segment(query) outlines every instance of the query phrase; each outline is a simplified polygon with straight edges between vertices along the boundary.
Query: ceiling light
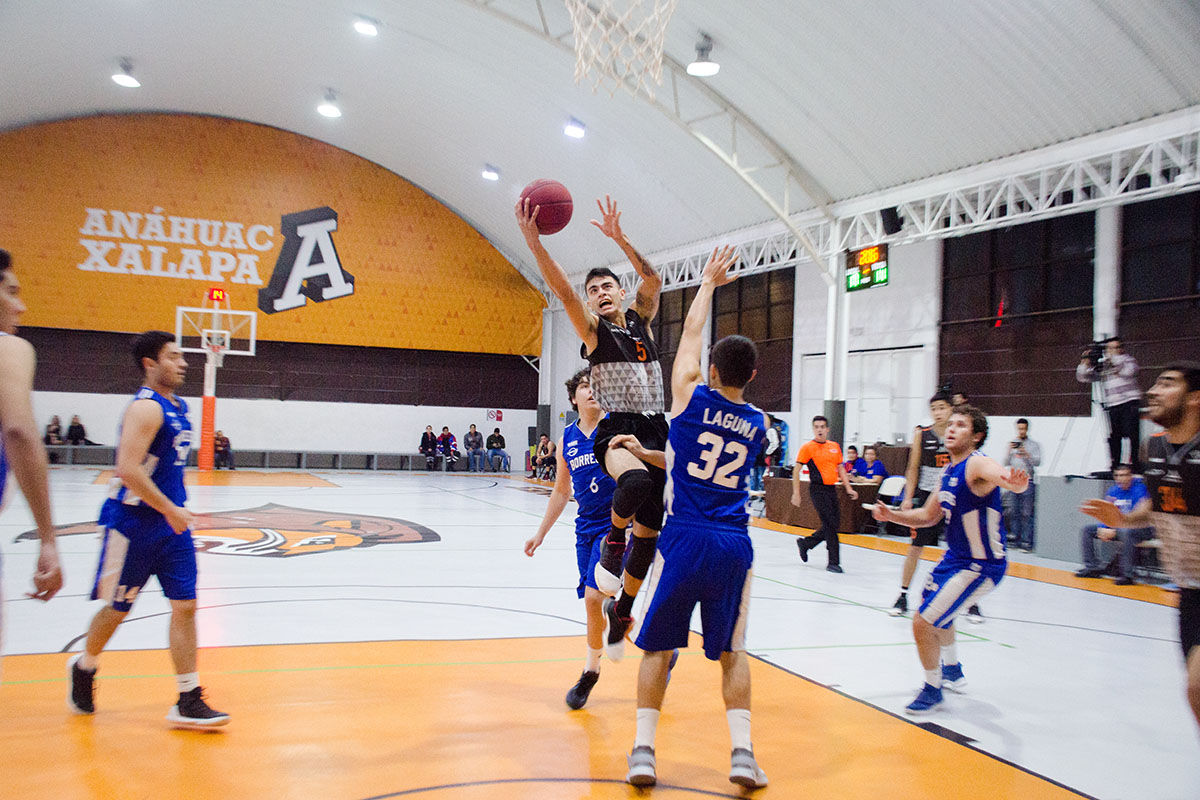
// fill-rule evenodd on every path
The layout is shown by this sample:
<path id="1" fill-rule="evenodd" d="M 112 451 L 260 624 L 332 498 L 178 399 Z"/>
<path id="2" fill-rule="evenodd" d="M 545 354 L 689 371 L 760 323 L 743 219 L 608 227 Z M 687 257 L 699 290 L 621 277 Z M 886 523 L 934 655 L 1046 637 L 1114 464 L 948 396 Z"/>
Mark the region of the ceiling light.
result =
<path id="1" fill-rule="evenodd" d="M 709 57 L 713 46 L 713 41 L 708 34 L 702 32 L 700 41 L 696 46 L 696 59 L 687 65 L 686 71 L 690 75 L 696 77 L 710 77 L 719 73 L 720 65 Z"/>
<path id="2" fill-rule="evenodd" d="M 325 101 L 317 107 L 317 112 L 326 117 L 333 118 L 337 118 L 342 116 L 342 112 L 336 104 L 336 91 L 332 89 L 328 89 L 325 95 Z"/>
<path id="3" fill-rule="evenodd" d="M 360 15 L 353 24 L 354 29 L 363 36 L 373 37 L 378 35 L 378 22 L 368 17 Z"/>
<path id="4" fill-rule="evenodd" d="M 481 174 L 484 179 L 490 181 L 498 181 L 500 176 L 500 172 L 498 168 L 490 164 L 486 164 Z"/>
<path id="5" fill-rule="evenodd" d="M 582 139 L 586 134 L 586 125 L 572 116 L 564 127 L 564 134 L 573 138 Z"/>
<path id="6" fill-rule="evenodd" d="M 131 74 L 132 70 L 132 61 L 128 58 L 121 58 L 119 64 L 119 71 L 115 73 L 111 76 L 113 81 L 122 87 L 131 88 L 137 88 L 141 86 L 140 82 Z"/>

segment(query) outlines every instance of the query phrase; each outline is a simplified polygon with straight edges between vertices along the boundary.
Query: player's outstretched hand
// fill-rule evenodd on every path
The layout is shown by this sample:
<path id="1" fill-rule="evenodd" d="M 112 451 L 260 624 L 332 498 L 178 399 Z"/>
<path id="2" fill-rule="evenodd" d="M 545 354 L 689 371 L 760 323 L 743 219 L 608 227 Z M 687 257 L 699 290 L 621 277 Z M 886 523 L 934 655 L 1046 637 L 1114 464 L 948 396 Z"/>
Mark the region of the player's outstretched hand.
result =
<path id="1" fill-rule="evenodd" d="M 527 556 L 532 557 L 537 549 L 543 543 L 544 537 L 536 535 L 526 541 L 524 545 L 524 552 Z"/>
<path id="2" fill-rule="evenodd" d="M 518 225 L 527 242 L 531 243 L 539 240 L 540 234 L 536 225 L 536 221 L 540 206 L 532 206 L 529 197 L 517 201 L 514 211 Z"/>
<path id="3" fill-rule="evenodd" d="M 1106 526 L 1115 529 L 1123 527 L 1123 515 L 1119 508 L 1112 502 L 1100 499 L 1091 499 L 1083 502 L 1079 509 L 1083 514 L 1093 517 Z"/>
<path id="4" fill-rule="evenodd" d="M 597 202 L 603 221 L 591 220 L 591 224 L 595 226 L 605 235 L 615 241 L 619 241 L 624 237 L 620 225 L 621 212 L 618 211 L 616 202 L 611 200 L 610 196 L 606 195 L 603 203 L 597 198 Z"/>
<path id="5" fill-rule="evenodd" d="M 1006 488 L 1015 493 L 1022 493 L 1029 487 L 1029 475 L 1026 471 L 1016 468 L 1010 467 L 1005 476 Z"/>
<path id="6" fill-rule="evenodd" d="M 732 282 L 737 278 L 737 274 L 728 272 L 735 262 L 735 250 L 733 246 L 728 245 L 724 247 L 715 247 L 702 272 L 702 282 L 711 284 L 718 287 Z"/>
<path id="7" fill-rule="evenodd" d="M 33 576 L 34 592 L 27 593 L 28 597 L 45 602 L 49 600 L 62 588 L 63 579 L 56 546 L 52 545 L 41 548 L 35 572 Z"/>
<path id="8" fill-rule="evenodd" d="M 872 515 L 875 520 L 879 522 L 887 522 L 892 521 L 891 516 L 892 509 L 881 501 L 877 501 L 872 510 Z"/>

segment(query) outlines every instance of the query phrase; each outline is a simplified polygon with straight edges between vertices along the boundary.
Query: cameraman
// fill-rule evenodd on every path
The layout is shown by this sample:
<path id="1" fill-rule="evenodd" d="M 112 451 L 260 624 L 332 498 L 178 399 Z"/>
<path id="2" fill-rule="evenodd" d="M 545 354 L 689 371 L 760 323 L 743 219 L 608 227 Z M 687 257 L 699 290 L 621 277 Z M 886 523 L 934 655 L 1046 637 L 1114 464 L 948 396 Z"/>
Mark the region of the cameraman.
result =
<path id="1" fill-rule="evenodd" d="M 1138 383 L 1139 368 L 1134 358 L 1122 352 L 1122 341 L 1115 336 L 1103 341 L 1103 351 L 1099 353 L 1099 346 L 1090 347 L 1084 352 L 1076 372 L 1077 380 L 1082 383 L 1100 381 L 1102 385 L 1102 398 L 1110 421 L 1110 470 L 1122 462 L 1122 441 L 1127 438 L 1130 443 L 1130 457 L 1126 460 L 1132 464 L 1134 473 L 1141 473 L 1138 461 L 1139 423 L 1139 412 L 1142 396 Z"/>

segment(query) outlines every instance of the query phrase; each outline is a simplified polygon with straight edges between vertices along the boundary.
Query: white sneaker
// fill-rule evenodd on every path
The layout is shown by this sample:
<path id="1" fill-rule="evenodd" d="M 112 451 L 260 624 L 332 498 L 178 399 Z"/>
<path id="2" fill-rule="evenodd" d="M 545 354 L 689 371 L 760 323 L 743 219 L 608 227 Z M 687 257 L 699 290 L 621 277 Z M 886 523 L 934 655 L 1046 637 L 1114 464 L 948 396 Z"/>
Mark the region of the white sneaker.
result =
<path id="1" fill-rule="evenodd" d="M 746 788 L 752 789 L 765 787 L 769 783 L 766 774 L 758 765 L 751 750 L 739 748 L 732 751 L 731 760 L 731 768 L 729 780 L 733 783 Z"/>
<path id="2" fill-rule="evenodd" d="M 655 756 L 654 748 L 647 746 L 636 746 L 627 758 L 629 768 L 626 779 L 629 784 L 640 787 L 653 786 L 657 783 Z"/>

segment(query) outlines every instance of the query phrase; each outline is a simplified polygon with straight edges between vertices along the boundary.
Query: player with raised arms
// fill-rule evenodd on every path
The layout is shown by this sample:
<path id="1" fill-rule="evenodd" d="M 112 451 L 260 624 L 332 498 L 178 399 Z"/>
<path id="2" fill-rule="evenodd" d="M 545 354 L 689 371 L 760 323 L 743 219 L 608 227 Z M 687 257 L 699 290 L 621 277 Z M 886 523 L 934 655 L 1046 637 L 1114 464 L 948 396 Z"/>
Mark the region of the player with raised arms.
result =
<path id="1" fill-rule="evenodd" d="M 957 654 L 954 625 L 957 616 L 995 588 L 1006 572 L 1007 564 L 1000 488 L 1019 493 L 1026 490 L 1030 477 L 1021 470 L 1006 468 L 977 451 L 987 437 L 987 419 L 983 412 L 969 405 L 954 408 L 946 425 L 944 440 L 950 459 L 922 508 L 911 510 L 895 510 L 877 501 L 873 513 L 877 521 L 889 521 L 919 529 L 929 527 L 944 517 L 946 525 L 947 552 L 926 580 L 920 612 L 913 617 L 913 633 L 926 680 L 917 698 L 905 708 L 912 715 L 929 714 L 943 702 L 942 687 L 959 692 L 967 685 Z"/>
<path id="2" fill-rule="evenodd" d="M 715 288 L 735 280 L 727 271 L 734 261 L 733 247 L 713 251 L 703 271 L 702 280 L 686 318 L 672 373 L 673 418 L 663 465 L 668 473 L 666 519 L 659 542 L 658 567 L 647 591 L 647 609 L 634 643 L 644 652 L 638 678 L 636 737 L 628 762 L 627 782 L 639 787 L 656 784 L 655 733 L 670 671 L 672 650 L 687 646 L 693 609 L 699 602 L 705 657 L 721 663 L 723 696 L 732 745 L 729 781 L 749 789 L 765 786 L 768 780 L 754 758 L 750 720 L 751 680 L 744 644 L 752 573 L 753 550 L 748 531 L 748 485 L 755 460 L 765 442 L 766 414 L 746 401 L 743 392 L 756 373 L 757 351 L 753 342 L 742 336 L 727 336 L 712 346 L 706 385 L 701 368 L 703 336 Z M 642 452 L 637 442 L 621 436 L 612 443 Z"/>
<path id="3" fill-rule="evenodd" d="M 586 303 L 576 292 L 563 269 L 544 248 L 537 222 L 538 210 L 527 198 L 516 203 L 516 220 L 550 290 L 558 297 L 582 343 L 581 354 L 590 363 L 590 391 L 607 415 L 599 424 L 594 439 L 595 456 L 603 469 L 615 482 L 609 528 L 595 572 L 595 583 L 604 594 L 621 596 L 605 601 L 605 652 L 613 661 L 622 658 L 625 636 L 631 626 L 633 601 L 653 561 L 657 537 L 662 525 L 665 472 L 658 466 L 644 462 L 626 447 L 608 447 L 616 435 L 632 435 L 649 451 L 665 449 L 667 432 L 661 364 L 649 326 L 658 310 L 663 281 L 648 260 L 635 249 L 622 232 L 617 204 L 608 197 L 599 205 L 603 221 L 590 221 L 621 248 L 641 278 L 632 307 L 622 310 L 625 293 L 615 273 L 605 267 L 590 270 L 584 280 Z M 626 529 L 633 522 L 633 539 L 626 558 Z"/>
<path id="4" fill-rule="evenodd" d="M 185 507 L 184 471 L 191 443 L 191 429 L 185 401 L 174 394 L 185 381 L 187 362 L 172 333 L 149 331 L 136 336 L 132 348 L 135 363 L 144 374 L 144 382 L 125 412 L 120 427 L 116 469 L 99 520 L 103 533 L 99 564 L 91 598 L 106 601 L 90 623 L 84 651 L 68 660 L 69 706 L 79 714 L 94 714 L 94 684 L 100 654 L 151 575 L 155 575 L 170 604 L 169 646 L 176 673 L 179 696 L 166 718 L 175 727 L 209 729 L 227 724 L 230 716 L 210 708 L 204 700 L 197 673 L 196 595 L 197 561 L 191 530 L 193 516 Z"/>

